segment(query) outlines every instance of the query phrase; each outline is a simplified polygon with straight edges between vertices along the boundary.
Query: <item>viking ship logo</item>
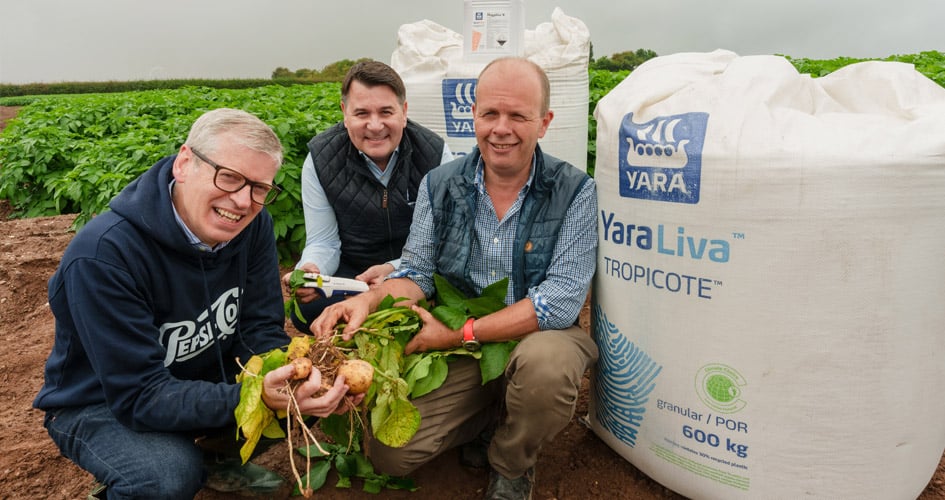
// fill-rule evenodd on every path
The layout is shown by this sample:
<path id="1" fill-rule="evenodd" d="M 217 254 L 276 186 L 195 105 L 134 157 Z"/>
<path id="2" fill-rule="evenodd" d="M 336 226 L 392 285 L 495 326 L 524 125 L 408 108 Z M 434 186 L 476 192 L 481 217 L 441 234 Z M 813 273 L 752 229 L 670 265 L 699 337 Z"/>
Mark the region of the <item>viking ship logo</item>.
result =
<path id="1" fill-rule="evenodd" d="M 636 123 L 632 111 L 623 118 L 619 133 L 619 181 L 620 195 L 624 197 L 692 204 L 698 203 L 701 184 L 702 152 L 709 114 L 696 112 L 667 116 L 660 116 L 643 123 Z"/>
<path id="2" fill-rule="evenodd" d="M 442 94 L 447 137 L 474 137 L 472 105 L 475 101 L 475 93 L 476 79 L 443 79 L 442 84 Z"/>
<path id="3" fill-rule="evenodd" d="M 675 129 L 681 122 L 681 118 L 676 117 L 671 119 L 661 118 L 655 121 L 647 123 L 634 131 L 634 136 L 625 138 L 629 146 L 626 159 L 628 164 L 642 166 L 646 165 L 655 167 L 677 169 L 685 167 L 688 163 L 688 156 L 684 147 L 691 141 L 687 139 L 677 140 L 674 133 Z"/>

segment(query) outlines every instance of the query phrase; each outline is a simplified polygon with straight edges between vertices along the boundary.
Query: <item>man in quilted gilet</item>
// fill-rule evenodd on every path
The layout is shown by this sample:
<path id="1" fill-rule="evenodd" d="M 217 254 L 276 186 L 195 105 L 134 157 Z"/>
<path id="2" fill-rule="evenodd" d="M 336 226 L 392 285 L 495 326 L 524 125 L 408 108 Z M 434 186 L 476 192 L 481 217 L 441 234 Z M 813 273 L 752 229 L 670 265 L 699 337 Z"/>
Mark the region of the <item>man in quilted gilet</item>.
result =
<path id="1" fill-rule="evenodd" d="M 420 180 L 430 169 L 454 158 L 445 141 L 437 134 L 407 118 L 406 90 L 403 81 L 392 67 L 377 61 L 365 61 L 355 64 L 347 73 L 342 84 L 341 106 L 344 116 L 343 121 L 316 135 L 308 144 L 309 154 L 303 164 L 301 176 L 303 206 L 306 229 L 306 243 L 296 268 L 325 275 L 354 278 L 372 285 L 379 283 L 399 265 L 400 254 L 408 233 Z M 296 292 L 302 318 L 293 310 L 290 315 L 294 325 L 302 332 L 309 332 L 309 323 L 327 306 L 346 297 L 340 294 L 325 297 L 313 288 L 299 288 Z M 289 286 L 289 274 L 282 281 Z"/>

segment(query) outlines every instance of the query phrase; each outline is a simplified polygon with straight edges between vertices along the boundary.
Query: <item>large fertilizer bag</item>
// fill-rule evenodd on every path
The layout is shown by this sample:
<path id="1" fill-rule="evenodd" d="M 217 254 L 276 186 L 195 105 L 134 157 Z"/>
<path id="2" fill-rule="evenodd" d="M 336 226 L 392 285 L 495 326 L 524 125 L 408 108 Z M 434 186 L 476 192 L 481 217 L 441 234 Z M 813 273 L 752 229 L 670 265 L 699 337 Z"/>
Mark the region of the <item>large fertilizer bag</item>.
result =
<path id="1" fill-rule="evenodd" d="M 913 499 L 924 490 L 945 450 L 945 90 L 904 63 L 869 62 L 850 65 L 820 79 L 800 74 L 784 58 L 772 56 L 743 57 L 721 51 L 654 58 L 638 68 L 599 102 L 596 176 L 600 207 L 598 268 L 594 283 L 592 326 L 601 354 L 592 381 L 589 423 L 601 438 L 636 467 L 670 489 L 693 499 Z"/>
<path id="2" fill-rule="evenodd" d="M 401 75 L 407 89 L 408 117 L 442 136 L 455 155 L 468 154 L 476 144 L 472 112 L 478 75 L 487 63 L 479 58 L 471 61 L 464 57 L 463 35 L 428 20 L 401 25 L 398 31 L 396 49 L 391 56 L 391 66 Z M 586 170 L 588 125 L 590 33 L 586 25 L 578 19 L 567 15 L 559 8 L 554 8 L 550 22 L 541 23 L 534 29 L 525 29 L 523 55 L 540 66 L 548 76 L 551 88 L 550 105 L 554 118 L 540 143 L 544 151 L 568 162 L 582 170 Z"/>

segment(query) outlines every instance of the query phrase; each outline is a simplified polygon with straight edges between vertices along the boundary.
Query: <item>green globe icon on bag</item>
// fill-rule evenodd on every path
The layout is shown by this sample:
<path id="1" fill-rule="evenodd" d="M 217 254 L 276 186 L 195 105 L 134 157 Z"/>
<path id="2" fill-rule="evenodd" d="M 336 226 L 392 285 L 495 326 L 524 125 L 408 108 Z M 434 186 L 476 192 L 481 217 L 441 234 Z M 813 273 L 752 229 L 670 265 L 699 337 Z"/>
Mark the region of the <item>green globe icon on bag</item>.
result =
<path id="1" fill-rule="evenodd" d="M 722 375 L 712 375 L 705 381 L 705 389 L 709 396 L 719 402 L 726 403 L 731 402 L 739 396 L 740 391 L 730 378 Z"/>

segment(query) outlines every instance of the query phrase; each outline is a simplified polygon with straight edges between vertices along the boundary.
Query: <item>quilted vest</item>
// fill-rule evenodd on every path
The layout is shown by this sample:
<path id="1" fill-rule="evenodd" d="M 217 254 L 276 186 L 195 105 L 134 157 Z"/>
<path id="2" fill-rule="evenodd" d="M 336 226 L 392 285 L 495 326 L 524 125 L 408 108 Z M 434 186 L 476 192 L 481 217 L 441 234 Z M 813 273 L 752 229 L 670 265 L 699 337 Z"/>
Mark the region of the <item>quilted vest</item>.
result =
<path id="1" fill-rule="evenodd" d="M 541 148 L 536 146 L 536 157 L 534 180 L 524 200 L 513 246 L 513 262 L 512 275 L 514 302 L 526 297 L 527 289 L 544 281 L 562 223 L 568 209 L 580 189 L 589 178 L 584 172 L 561 160 L 541 152 Z M 476 296 L 479 292 L 471 288 L 468 265 L 473 238 L 477 190 L 474 183 L 475 170 L 481 154 L 477 147 L 461 161 L 454 161 L 430 172 L 428 185 L 433 213 L 438 252 L 435 257 L 437 272 L 468 296 Z"/>
<path id="2" fill-rule="evenodd" d="M 386 187 L 373 176 L 364 158 L 351 142 L 343 123 L 338 123 L 309 141 L 308 145 L 318 177 L 337 219 L 341 246 L 341 257 L 337 276 L 353 277 L 368 267 L 398 258 L 408 235 L 418 187 L 423 176 L 441 162 L 444 140 L 428 129 L 408 120 L 399 148 L 396 163 L 387 167 L 395 169 Z"/>

